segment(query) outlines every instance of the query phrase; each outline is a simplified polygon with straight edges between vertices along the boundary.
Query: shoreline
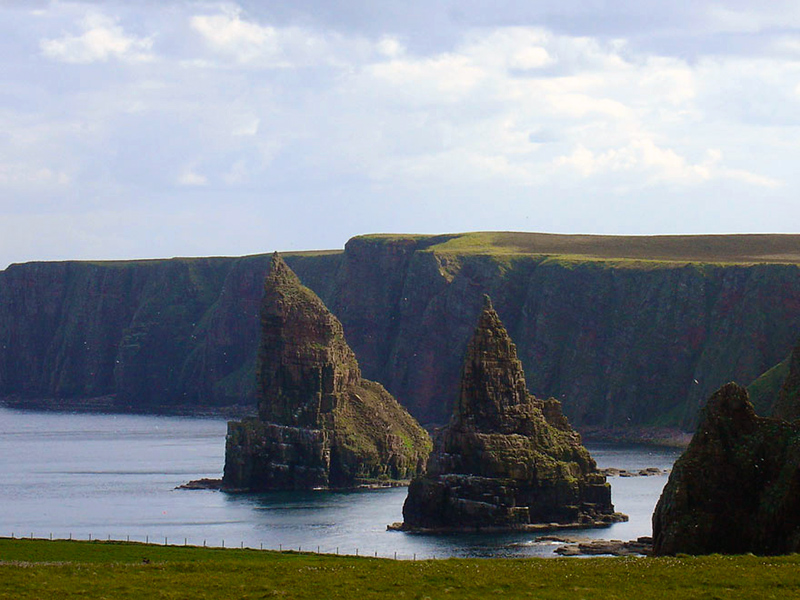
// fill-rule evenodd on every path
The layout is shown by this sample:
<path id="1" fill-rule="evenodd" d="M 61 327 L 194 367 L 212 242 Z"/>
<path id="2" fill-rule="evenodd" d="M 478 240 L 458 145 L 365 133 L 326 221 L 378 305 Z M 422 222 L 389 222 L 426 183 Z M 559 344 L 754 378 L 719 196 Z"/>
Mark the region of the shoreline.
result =
<path id="1" fill-rule="evenodd" d="M 581 529 L 596 529 L 607 528 L 617 523 L 629 521 L 628 515 L 616 512 L 594 521 L 588 522 L 556 523 L 532 523 L 515 525 L 476 527 L 441 527 L 429 528 L 408 526 L 401 522 L 393 523 L 387 526 L 387 531 L 393 531 L 424 535 L 434 535 L 462 533 L 537 533 Z"/>
<path id="2" fill-rule="evenodd" d="M 255 406 L 245 405 L 215 406 L 173 405 L 162 405 L 143 407 L 138 407 L 119 403 L 114 395 L 103 396 L 73 400 L 48 398 L 38 398 L 0 397 L 0 406 L 14 410 L 78 414 L 141 415 L 210 418 L 240 419 L 254 416 L 258 413 Z"/>
<path id="3" fill-rule="evenodd" d="M 120 403 L 114 394 L 90 398 L 72 399 L 38 398 L 22 398 L 18 396 L 0 396 L 0 407 L 16 410 L 80 414 L 108 414 L 216 418 L 234 420 L 256 416 L 257 410 L 255 406 L 248 405 L 212 406 L 180 405 L 162 405 L 139 407 Z M 687 448 L 693 434 L 676 428 L 641 426 L 635 426 L 628 428 L 576 428 L 585 443 L 606 444 L 676 448 Z"/>

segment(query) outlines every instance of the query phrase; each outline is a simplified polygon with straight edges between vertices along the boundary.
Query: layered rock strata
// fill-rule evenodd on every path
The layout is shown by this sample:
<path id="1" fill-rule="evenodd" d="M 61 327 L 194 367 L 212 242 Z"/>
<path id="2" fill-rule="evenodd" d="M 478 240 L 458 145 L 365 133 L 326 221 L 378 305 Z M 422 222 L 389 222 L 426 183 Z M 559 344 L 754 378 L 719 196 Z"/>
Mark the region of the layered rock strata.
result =
<path id="1" fill-rule="evenodd" d="M 689 446 L 676 463 L 653 514 L 654 553 L 659 555 L 724 553 L 729 554 L 755 553 L 763 556 L 800 551 L 800 424 L 756 416 L 746 390 L 734 383 L 729 383 L 712 395 L 703 411 L 701 422 Z"/>
<path id="2" fill-rule="evenodd" d="M 226 458 L 223 487 L 228 490 L 246 491 L 350 487 L 371 481 L 407 479 L 421 472 L 431 448 L 429 436 L 380 384 L 363 379 L 355 356 L 345 341 L 342 326 L 312 291 L 304 286 L 281 258 L 275 253 L 266 281 L 261 313 L 262 332 L 257 364 L 257 385 L 260 397 L 258 417 L 229 423 L 226 445 Z"/>
<path id="3" fill-rule="evenodd" d="M 450 424 L 438 433 L 428 465 L 427 475 L 413 480 L 403 509 L 404 530 L 481 530 L 538 528 L 537 523 L 555 527 L 606 524 L 626 518 L 614 512 L 608 483 L 562 413 L 556 400 L 539 400 L 528 393 L 523 370 L 514 345 L 487 297 L 474 334 L 468 346 L 462 372 L 460 392 Z"/>
<path id="4" fill-rule="evenodd" d="M 497 232 L 440 236 L 360 236 L 349 241 L 343 252 L 286 254 L 286 262 L 341 321 L 364 376 L 382 383 L 421 423 L 447 424 L 458 392 L 462 353 L 472 333 L 484 292 L 491 295 L 517 345 L 519 357 L 527 371 L 528 389 L 538 396 L 560 398 L 573 426 L 592 434 L 664 439 L 657 427 L 695 429 L 699 412 L 708 397 L 726 381 L 750 382 L 788 356 L 800 333 L 800 236 L 614 236 L 607 238 Z M 257 405 L 255 373 L 260 332 L 259 311 L 270 255 L 249 257 L 100 262 L 26 263 L 0 270 L 0 399 L 22 407 L 77 408 L 101 407 L 105 410 L 204 412 L 244 404 L 249 411 Z M 777 378 L 763 412 L 773 407 L 788 369 Z"/>

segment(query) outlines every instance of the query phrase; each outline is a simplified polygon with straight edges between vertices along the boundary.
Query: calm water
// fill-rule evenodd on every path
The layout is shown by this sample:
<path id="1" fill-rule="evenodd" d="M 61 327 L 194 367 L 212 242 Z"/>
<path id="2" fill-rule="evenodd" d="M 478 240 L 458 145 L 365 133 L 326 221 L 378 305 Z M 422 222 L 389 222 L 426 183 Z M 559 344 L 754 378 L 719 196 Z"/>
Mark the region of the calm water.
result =
<path id="1" fill-rule="evenodd" d="M 0 409 L 0 535 L 87 539 L 126 539 L 175 544 L 197 544 L 295 549 L 353 554 L 410 557 L 478 556 L 482 557 L 552 555 L 553 544 L 537 542 L 533 534 L 425 536 L 386 531 L 386 525 L 401 520 L 406 488 L 340 493 L 277 493 L 243 496 L 211 491 L 174 490 L 176 486 L 193 479 L 221 476 L 224 459 L 225 420 L 150 416 L 45 413 Z M 651 533 L 650 516 L 667 477 L 609 478 L 616 509 L 629 515 L 630 521 L 599 530 L 575 531 L 569 535 L 626 540 Z M 648 467 L 669 468 L 677 457 L 677 451 L 603 445 L 589 447 L 599 466 L 638 469 Z"/>

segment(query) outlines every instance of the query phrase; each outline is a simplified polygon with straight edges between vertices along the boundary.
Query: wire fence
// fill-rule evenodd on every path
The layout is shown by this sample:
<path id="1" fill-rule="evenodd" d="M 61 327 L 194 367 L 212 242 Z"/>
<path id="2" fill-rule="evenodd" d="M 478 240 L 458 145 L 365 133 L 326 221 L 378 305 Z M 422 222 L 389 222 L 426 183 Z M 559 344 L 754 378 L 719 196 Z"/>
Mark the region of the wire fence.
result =
<path id="1" fill-rule="evenodd" d="M 416 553 L 410 554 L 399 553 L 395 551 L 388 554 L 376 550 L 364 552 L 361 548 L 348 549 L 337 547 L 324 547 L 320 545 L 313 547 L 308 547 L 279 544 L 277 548 L 273 546 L 266 545 L 262 542 L 256 547 L 242 541 L 232 546 L 222 538 L 217 545 L 217 540 L 203 539 L 201 544 L 196 540 L 191 541 L 186 537 L 176 540 L 167 536 L 133 536 L 127 535 L 123 538 L 113 536 L 109 534 L 97 537 L 92 534 L 74 535 L 70 533 L 65 537 L 54 536 L 51 532 L 47 537 L 35 536 L 33 532 L 24 535 L 13 531 L 7 539 L 22 539 L 56 541 L 77 541 L 131 543 L 158 546 L 208 548 L 225 549 L 254 550 L 258 551 L 302 553 L 335 556 L 359 557 L 414 561 L 418 560 Z M 419 558 L 423 560 L 436 560 L 436 555 L 429 555 Z"/>

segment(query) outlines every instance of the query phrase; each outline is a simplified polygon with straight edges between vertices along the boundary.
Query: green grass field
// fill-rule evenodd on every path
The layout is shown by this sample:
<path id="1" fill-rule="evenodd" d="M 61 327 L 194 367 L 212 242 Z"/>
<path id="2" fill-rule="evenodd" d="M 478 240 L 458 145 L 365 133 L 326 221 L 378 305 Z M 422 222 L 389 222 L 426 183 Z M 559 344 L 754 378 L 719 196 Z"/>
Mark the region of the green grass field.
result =
<path id="1" fill-rule="evenodd" d="M 616 235 L 572 235 L 520 232 L 472 232 L 437 236 L 401 235 L 366 235 L 361 238 L 378 240 L 409 239 L 428 242 L 427 249 L 437 253 L 449 254 L 528 255 L 565 257 L 575 261 L 598 260 L 699 263 L 710 264 L 800 263 L 800 235 L 790 234 L 675 235 L 644 236 Z"/>
<path id="2" fill-rule="evenodd" d="M 461 559 L 410 561 L 250 550 L 168 547 L 116 542 L 91 542 L 0 539 L 0 598 L 18 600 L 60 598 L 101 599 L 182 598 L 195 599 L 218 598 L 351 599 L 386 598 L 401 599 L 448 598 L 483 599 L 496 598 L 623 599 L 800 598 L 800 556 L 762 558 L 753 556 L 721 557 L 548 559 Z"/>

